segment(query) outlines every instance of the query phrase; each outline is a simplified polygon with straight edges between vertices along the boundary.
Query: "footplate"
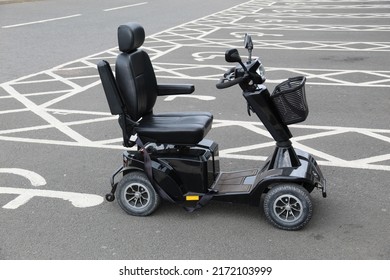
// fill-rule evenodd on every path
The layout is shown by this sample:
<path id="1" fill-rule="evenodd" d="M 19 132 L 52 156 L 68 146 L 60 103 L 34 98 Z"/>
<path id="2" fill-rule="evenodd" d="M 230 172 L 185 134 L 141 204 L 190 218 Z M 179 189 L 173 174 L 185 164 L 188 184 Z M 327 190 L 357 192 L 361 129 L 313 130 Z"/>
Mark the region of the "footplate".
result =
<path id="1" fill-rule="evenodd" d="M 246 194 L 252 191 L 256 184 L 256 178 L 260 171 L 259 169 L 254 169 L 252 170 L 248 170 L 235 172 L 221 173 L 220 174 L 217 179 L 216 182 L 212 188 L 212 190 L 216 192 L 216 196 L 220 195 L 239 194 Z"/>

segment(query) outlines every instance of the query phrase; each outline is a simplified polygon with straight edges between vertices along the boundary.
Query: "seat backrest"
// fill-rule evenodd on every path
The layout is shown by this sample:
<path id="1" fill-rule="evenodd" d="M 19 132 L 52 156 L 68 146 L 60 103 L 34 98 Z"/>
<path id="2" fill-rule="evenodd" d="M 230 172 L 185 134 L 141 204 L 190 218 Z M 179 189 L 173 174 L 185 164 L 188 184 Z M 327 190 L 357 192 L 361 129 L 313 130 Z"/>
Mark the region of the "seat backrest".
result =
<path id="1" fill-rule="evenodd" d="M 152 113 L 156 100 L 158 91 L 156 77 L 149 57 L 147 53 L 140 49 L 145 39 L 145 32 L 142 26 L 137 23 L 132 22 L 118 26 L 118 42 L 120 53 L 117 57 L 115 69 L 117 84 L 122 97 L 123 102 L 127 109 L 127 113 L 133 121 L 137 121 L 142 117 L 148 114 Z"/>
<path id="2" fill-rule="evenodd" d="M 97 63 L 97 67 L 106 97 L 112 115 L 118 115 L 124 113 L 124 104 L 121 98 L 111 67 L 109 63 L 104 60 L 102 60 Z"/>

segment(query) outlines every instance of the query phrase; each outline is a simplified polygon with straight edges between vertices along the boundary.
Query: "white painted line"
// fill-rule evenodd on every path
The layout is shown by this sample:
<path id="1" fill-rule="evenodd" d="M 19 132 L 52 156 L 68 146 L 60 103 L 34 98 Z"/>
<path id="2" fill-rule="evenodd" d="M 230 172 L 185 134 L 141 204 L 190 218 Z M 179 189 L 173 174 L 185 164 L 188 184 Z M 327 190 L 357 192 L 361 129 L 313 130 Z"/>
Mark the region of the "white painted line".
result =
<path id="1" fill-rule="evenodd" d="M 40 105 L 41 108 L 45 108 L 53 105 L 64 100 L 73 96 L 77 94 L 95 86 L 99 84 L 100 82 L 101 81 L 97 81 L 85 87 L 80 87 L 77 89 L 72 90 L 65 94 L 57 98 L 51 100 L 45 103 Z M 64 80 L 65 82 L 65 79 Z"/>
<path id="2" fill-rule="evenodd" d="M 74 207 L 81 208 L 96 206 L 104 202 L 104 198 L 98 195 L 81 193 L 80 193 L 49 190 L 35 189 L 18 188 L 0 187 L 0 194 L 16 194 L 20 195 L 2 207 L 2 208 L 7 209 L 16 209 L 29 201 L 34 197 L 41 197 L 56 198 L 71 202 Z"/>
<path id="3" fill-rule="evenodd" d="M 27 108 L 22 108 L 24 109 L 18 109 L 8 110 L 0 111 L 0 115 L 4 114 L 8 114 L 17 113 L 31 111 Z M 8 97 L 11 98 L 13 97 Z"/>
<path id="4" fill-rule="evenodd" d="M 37 21 L 30 22 L 17 24 L 12 25 L 2 26 L 2 28 L 10 28 L 23 26 L 36 24 L 43 23 L 47 22 L 60 20 L 72 18 L 81 16 L 83 14 L 76 14 L 74 15 L 73 15 L 62 17 L 48 19 Z"/>
<path id="5" fill-rule="evenodd" d="M 92 142 L 88 143 L 84 142 L 73 142 L 56 140 L 40 139 L 34 139 L 19 137 L 14 137 L 0 136 L 0 141 L 20 142 L 23 143 L 39 144 L 52 145 L 62 146 L 75 147 L 92 148 L 103 149 L 124 150 L 134 150 L 134 148 L 126 148 L 121 145 L 122 144 L 114 145 L 103 145 L 98 142 Z"/>
<path id="6" fill-rule="evenodd" d="M 18 175 L 24 177 L 30 181 L 31 185 L 35 187 L 42 186 L 46 185 L 46 180 L 40 175 L 32 171 L 26 170 L 27 169 L 13 168 L 0 168 L 0 173 L 11 174 Z"/>
<path id="7" fill-rule="evenodd" d="M 352 162 L 356 164 L 367 164 L 380 162 L 390 160 L 390 154 L 385 154 L 387 155 L 382 155 L 366 158 L 353 161 Z"/>
<path id="8" fill-rule="evenodd" d="M 95 143 L 103 145 L 110 144 L 116 144 L 114 143 L 121 144 L 123 142 L 123 138 L 121 137 L 119 138 L 109 139 L 100 141 L 96 141 Z"/>
<path id="9" fill-rule="evenodd" d="M 31 131 L 36 131 L 46 129 L 54 128 L 54 126 L 50 125 L 41 125 L 37 126 L 30 127 L 18 128 L 14 129 L 2 130 L 0 131 L 0 135 L 16 133 Z"/>
<path id="10" fill-rule="evenodd" d="M 103 117 L 92 119 L 77 121 L 70 122 L 64 123 L 68 126 L 81 125 L 93 123 L 109 121 L 116 120 L 118 119 L 118 116 L 114 115 L 114 116 Z"/>
<path id="11" fill-rule="evenodd" d="M 172 95 L 165 98 L 164 101 L 172 101 L 176 99 L 177 98 L 189 98 L 196 99 L 200 100 L 207 101 L 215 100 L 216 98 L 217 97 L 202 95 Z"/>
<path id="12" fill-rule="evenodd" d="M 117 7 L 105 9 L 103 11 L 105 12 L 112 11 L 116 10 L 121 9 L 132 7 L 143 5 L 147 4 L 149 2 L 144 2 L 140 3 L 129 5 Z"/>
<path id="13" fill-rule="evenodd" d="M 92 115 L 105 116 L 111 116 L 111 113 L 107 112 L 89 111 L 83 110 L 85 111 L 79 110 L 60 109 L 59 108 L 55 109 L 49 109 L 51 108 L 45 110 L 54 114 L 63 114 L 61 115 L 76 114 Z"/>

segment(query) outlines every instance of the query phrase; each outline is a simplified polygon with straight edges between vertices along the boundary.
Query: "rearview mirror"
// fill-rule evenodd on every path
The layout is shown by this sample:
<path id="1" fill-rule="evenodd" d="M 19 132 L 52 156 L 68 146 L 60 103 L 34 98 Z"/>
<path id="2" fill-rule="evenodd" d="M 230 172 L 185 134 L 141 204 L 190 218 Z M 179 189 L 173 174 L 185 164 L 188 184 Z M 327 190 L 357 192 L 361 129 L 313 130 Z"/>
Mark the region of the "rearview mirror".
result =
<path id="1" fill-rule="evenodd" d="M 225 52 L 225 58 L 226 62 L 236 62 L 240 63 L 241 61 L 241 59 L 239 53 L 237 49 L 230 49 Z"/>
<path id="2" fill-rule="evenodd" d="M 249 63 L 252 59 L 252 56 L 253 44 L 251 36 L 249 34 L 245 34 L 245 38 L 244 43 L 245 47 L 248 51 L 248 61 Z"/>
<path id="3" fill-rule="evenodd" d="M 247 34 L 245 34 L 244 45 L 245 48 L 251 51 L 252 49 L 253 51 L 253 44 L 252 40 L 251 35 Z"/>

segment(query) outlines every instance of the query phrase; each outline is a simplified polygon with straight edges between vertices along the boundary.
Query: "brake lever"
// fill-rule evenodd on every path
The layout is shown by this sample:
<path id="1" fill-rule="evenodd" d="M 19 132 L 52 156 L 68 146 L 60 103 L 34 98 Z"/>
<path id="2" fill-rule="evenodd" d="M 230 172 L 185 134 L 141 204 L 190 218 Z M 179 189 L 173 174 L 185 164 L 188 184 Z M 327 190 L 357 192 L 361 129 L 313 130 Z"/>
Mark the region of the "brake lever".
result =
<path id="1" fill-rule="evenodd" d="M 226 73 L 224 76 L 225 79 L 229 81 L 231 81 L 235 79 L 235 73 L 233 72 L 229 73 Z"/>

